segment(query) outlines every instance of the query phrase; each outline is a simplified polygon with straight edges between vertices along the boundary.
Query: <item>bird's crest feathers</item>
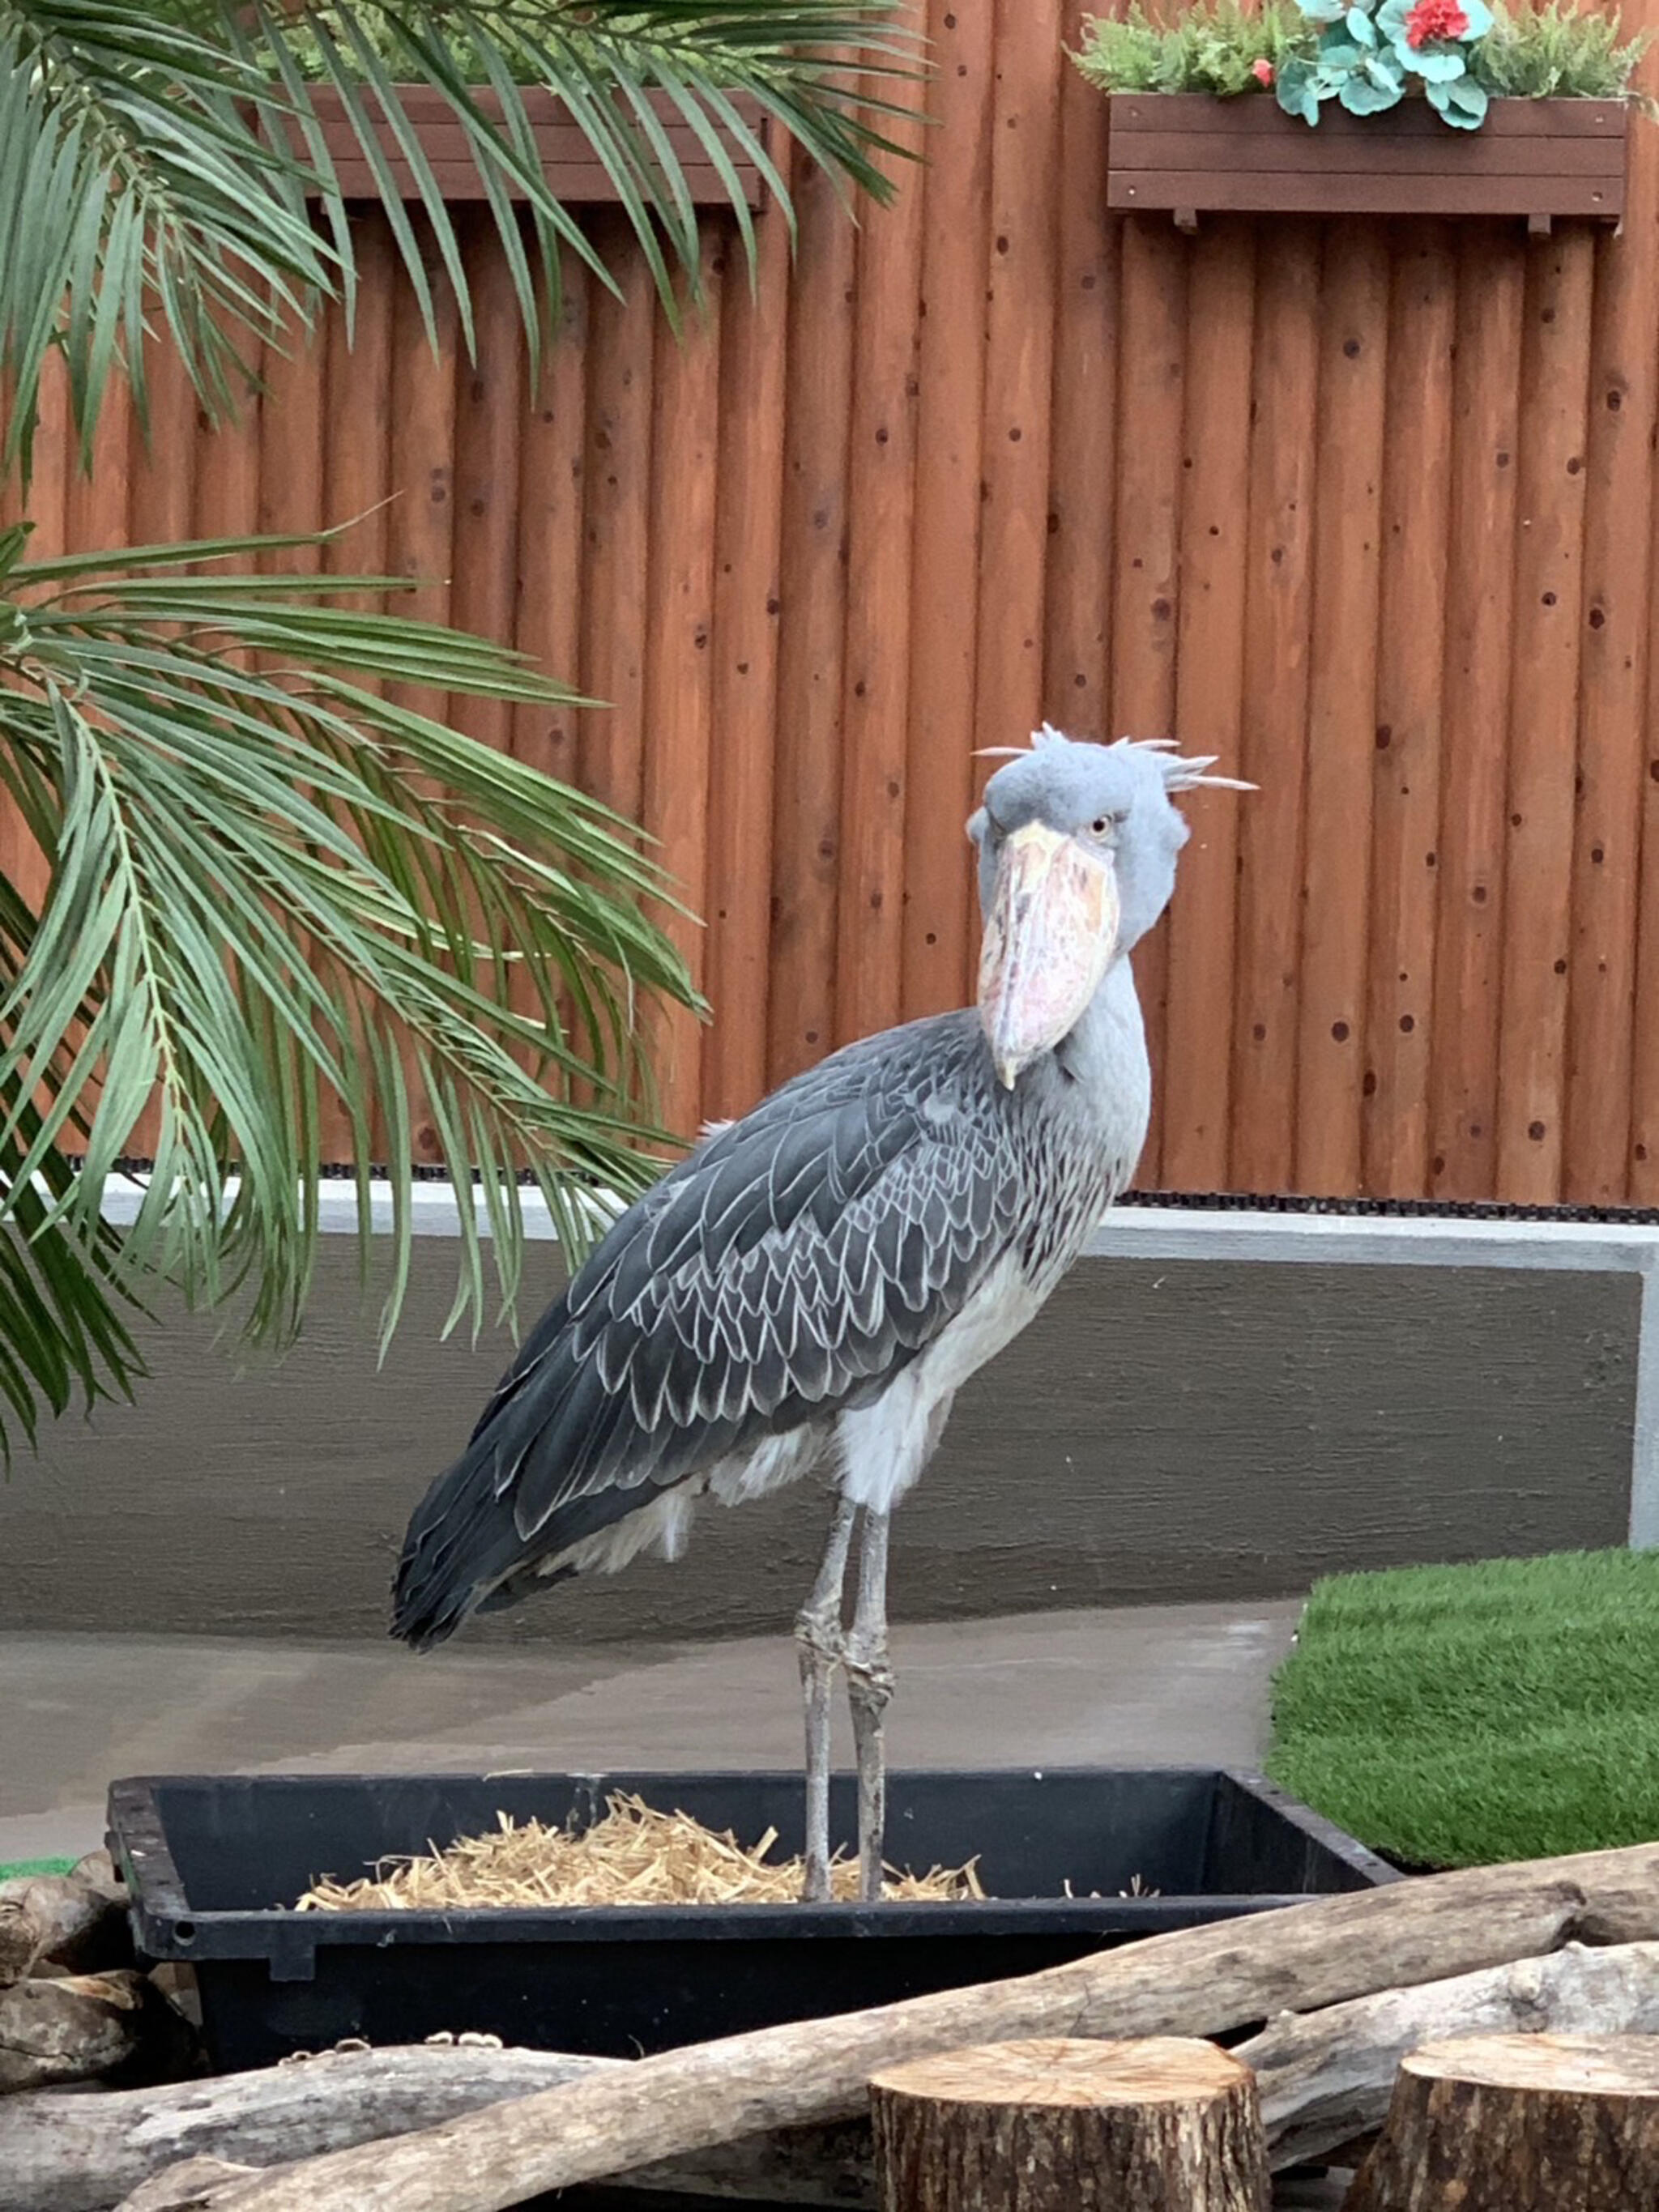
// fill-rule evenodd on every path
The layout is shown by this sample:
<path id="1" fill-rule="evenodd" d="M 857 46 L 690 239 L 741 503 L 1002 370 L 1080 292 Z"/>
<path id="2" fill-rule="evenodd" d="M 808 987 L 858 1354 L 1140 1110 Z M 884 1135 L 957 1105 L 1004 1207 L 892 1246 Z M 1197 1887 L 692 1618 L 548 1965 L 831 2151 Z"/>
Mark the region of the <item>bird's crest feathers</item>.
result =
<path id="1" fill-rule="evenodd" d="M 1182 757 L 1176 750 L 1176 740 L 1170 738 L 1135 739 L 1126 736 L 1103 748 L 1110 750 L 1122 750 L 1167 756 L 1157 761 L 1168 791 L 1176 792 L 1202 787 L 1244 791 L 1256 790 L 1256 785 L 1242 780 L 1208 773 L 1216 764 L 1218 756 Z M 1052 744 L 1089 741 L 1073 740 L 1046 721 L 1033 734 L 1030 747 L 1005 746 L 980 749 L 975 757 L 1001 759 L 1022 758 L 1027 751 Z"/>

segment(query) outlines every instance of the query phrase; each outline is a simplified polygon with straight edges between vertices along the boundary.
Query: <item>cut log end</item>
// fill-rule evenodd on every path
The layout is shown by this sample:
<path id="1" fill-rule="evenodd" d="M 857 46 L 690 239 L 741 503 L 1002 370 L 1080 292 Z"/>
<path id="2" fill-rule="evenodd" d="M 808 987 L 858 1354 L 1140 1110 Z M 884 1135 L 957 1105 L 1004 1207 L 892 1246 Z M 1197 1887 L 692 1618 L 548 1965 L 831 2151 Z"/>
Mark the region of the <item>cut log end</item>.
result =
<path id="1" fill-rule="evenodd" d="M 1265 2212 L 1268 2199 L 1267 2161 L 1254 2078 L 1247 2068 L 1211 2043 L 1158 2037 L 1138 2041 L 1028 2040 L 928 2057 L 882 2072 L 870 2083 L 877 2167 L 882 2212 L 1085 2212 L 1096 2206 L 1133 2212 Z"/>
<path id="2" fill-rule="evenodd" d="M 1524 2093 L 1528 2091 L 1570 2095 L 1659 2098 L 1659 2038 L 1637 2035 L 1570 2036 L 1541 2033 L 1468 2037 L 1428 2044 L 1402 2061 L 1402 2070 L 1423 2079 L 1450 2081 Z"/>
<path id="3" fill-rule="evenodd" d="M 1347 2197 L 1345 2212 L 1544 2212 L 1569 2202 L 1577 2212 L 1628 2212 L 1632 2206 L 1659 2203 L 1659 2038 L 1514 2034 L 1472 2037 L 1427 2045 L 1402 2060 L 1383 2134 Z"/>
<path id="4" fill-rule="evenodd" d="M 1248 2079 L 1247 2069 L 1213 2044 L 1182 2038 L 1152 2038 L 1120 2042 L 1071 2039 L 1027 2039 L 924 2057 L 883 2072 L 872 2079 L 872 2091 L 949 2102 L 1103 2108 L 1169 2102 L 1206 2101 Z"/>

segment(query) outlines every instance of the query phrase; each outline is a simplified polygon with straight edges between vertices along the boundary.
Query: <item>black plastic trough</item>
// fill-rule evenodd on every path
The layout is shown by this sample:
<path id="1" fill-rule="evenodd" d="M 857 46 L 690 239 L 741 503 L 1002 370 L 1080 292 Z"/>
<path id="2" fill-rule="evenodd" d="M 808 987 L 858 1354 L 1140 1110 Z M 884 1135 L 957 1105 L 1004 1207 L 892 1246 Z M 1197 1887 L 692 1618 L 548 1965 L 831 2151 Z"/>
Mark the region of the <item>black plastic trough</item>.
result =
<path id="1" fill-rule="evenodd" d="M 1393 1881 L 1394 1870 L 1351 1838 L 1255 1777 L 1208 1768 L 901 1772 L 890 1777 L 889 1856 L 919 1870 L 976 1855 L 990 1900 L 967 1904 L 694 1906 L 327 1914 L 281 1910 L 321 1875 L 355 1877 L 382 1856 L 416 1852 L 495 1827 L 498 1813 L 586 1826 L 618 1789 L 752 1839 L 774 1826 L 786 1855 L 800 1849 L 803 1789 L 799 1776 L 756 1774 L 180 1778 L 122 1780 L 110 1790 L 111 1846 L 130 1886 L 135 1936 L 143 1954 L 195 1966 L 212 2064 L 234 2070 L 356 2035 L 378 2044 L 419 2040 L 439 2030 L 493 2032 L 511 2044 L 626 2056 L 1046 1967 L 1129 1939 Z M 850 1841 L 855 1808 L 850 1778 L 836 1777 L 831 1797 L 834 1830 Z"/>

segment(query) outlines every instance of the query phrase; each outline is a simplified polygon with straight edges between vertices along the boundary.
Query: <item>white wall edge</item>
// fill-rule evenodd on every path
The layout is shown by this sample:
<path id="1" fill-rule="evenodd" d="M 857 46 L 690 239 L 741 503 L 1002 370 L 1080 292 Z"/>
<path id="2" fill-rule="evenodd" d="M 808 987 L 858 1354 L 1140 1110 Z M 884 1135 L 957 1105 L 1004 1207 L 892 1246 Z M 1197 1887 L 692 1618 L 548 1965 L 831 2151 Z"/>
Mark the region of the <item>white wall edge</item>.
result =
<path id="1" fill-rule="evenodd" d="M 1659 1228 L 1632 1224 L 1448 1218 L 1318 1215 L 1241 1209 L 1122 1206 L 1107 1212 L 1085 1248 L 1090 1257 L 1178 1261 L 1428 1266 L 1643 1273 L 1659 1266 Z M 457 1192 L 447 1181 L 416 1182 L 410 1195 L 413 1232 L 416 1237 L 459 1237 L 460 1214 Z M 319 1224 L 324 1234 L 355 1234 L 358 1216 L 356 1187 L 347 1180 L 325 1182 L 319 1197 Z M 118 1224 L 133 1218 L 144 1188 L 137 1179 L 111 1178 L 102 1202 L 105 1218 Z M 520 1194 L 526 1237 L 534 1242 L 557 1241 L 554 1225 L 539 1191 L 524 1189 Z M 371 1184 L 371 1226 L 375 1234 L 390 1234 L 394 1222 L 390 1187 L 380 1179 Z M 475 1217 L 481 1237 L 491 1233 L 482 1194 L 474 1194 Z"/>
<path id="2" fill-rule="evenodd" d="M 1122 1207 L 1108 1213 L 1085 1248 L 1091 1256 L 1201 1261 L 1257 1261 L 1276 1263 L 1434 1266 L 1642 1273 L 1659 1264 L 1659 1229 L 1631 1224 L 1419 1217 L 1342 1216 L 1209 1209 Z"/>

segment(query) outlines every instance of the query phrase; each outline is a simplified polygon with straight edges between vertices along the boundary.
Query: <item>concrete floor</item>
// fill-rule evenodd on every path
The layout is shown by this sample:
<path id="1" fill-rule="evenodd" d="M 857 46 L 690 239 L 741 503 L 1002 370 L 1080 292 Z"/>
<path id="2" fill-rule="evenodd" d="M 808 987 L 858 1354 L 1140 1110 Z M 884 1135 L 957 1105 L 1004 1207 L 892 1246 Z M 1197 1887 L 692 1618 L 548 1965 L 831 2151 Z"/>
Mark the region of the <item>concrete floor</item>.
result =
<path id="1" fill-rule="evenodd" d="M 0 1861 L 82 1852 L 102 1841 L 105 1790 L 116 1776 L 167 1772 L 792 1766 L 800 1759 L 796 1662 L 788 1639 L 482 1652 L 459 1644 L 422 1660 L 389 1645 L 3 1633 L 0 1645 Z M 894 1766 L 1109 1762 L 1256 1765 L 1265 1748 L 1267 1683 L 1292 1634 L 1298 1601 L 1071 1612 L 896 1629 L 892 1640 L 900 1688 L 889 1726 Z"/>

